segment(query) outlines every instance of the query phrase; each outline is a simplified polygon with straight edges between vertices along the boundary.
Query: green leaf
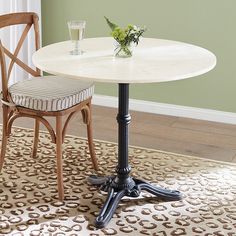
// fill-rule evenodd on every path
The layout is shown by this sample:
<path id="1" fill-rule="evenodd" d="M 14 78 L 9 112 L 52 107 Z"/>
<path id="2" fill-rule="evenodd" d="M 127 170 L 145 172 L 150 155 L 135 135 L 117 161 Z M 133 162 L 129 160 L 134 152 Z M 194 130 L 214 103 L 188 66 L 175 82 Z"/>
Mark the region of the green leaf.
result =
<path id="1" fill-rule="evenodd" d="M 117 27 L 119 26 L 111 22 L 108 18 L 104 16 L 105 19 L 107 23 L 111 29 L 112 31 Z"/>

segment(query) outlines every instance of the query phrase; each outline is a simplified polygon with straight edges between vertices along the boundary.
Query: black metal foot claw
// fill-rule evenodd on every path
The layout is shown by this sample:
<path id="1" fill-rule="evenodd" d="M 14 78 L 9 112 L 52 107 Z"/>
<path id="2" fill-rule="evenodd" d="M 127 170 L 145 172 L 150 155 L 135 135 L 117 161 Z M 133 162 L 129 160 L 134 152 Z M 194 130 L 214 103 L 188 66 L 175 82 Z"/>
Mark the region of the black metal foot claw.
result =
<path id="1" fill-rule="evenodd" d="M 139 190 L 144 190 L 156 196 L 162 198 L 160 199 L 175 201 L 180 200 L 182 198 L 182 194 L 179 191 L 175 190 L 171 190 L 155 186 L 152 185 L 144 181 L 136 179 L 134 179 L 135 182 L 137 187 L 141 189 Z"/>
<path id="2" fill-rule="evenodd" d="M 100 176 L 92 175 L 87 178 L 88 182 L 92 184 L 93 185 L 102 185 L 106 183 L 109 179 L 111 177 L 107 176 L 101 177 Z"/>
<path id="3" fill-rule="evenodd" d="M 114 188 L 110 187 L 108 191 L 108 195 L 106 200 L 99 214 L 95 221 L 95 224 L 97 228 L 102 228 L 106 226 L 112 217 L 120 201 L 126 194 L 126 190 L 122 190 L 118 192 L 116 192 L 115 193 Z"/>

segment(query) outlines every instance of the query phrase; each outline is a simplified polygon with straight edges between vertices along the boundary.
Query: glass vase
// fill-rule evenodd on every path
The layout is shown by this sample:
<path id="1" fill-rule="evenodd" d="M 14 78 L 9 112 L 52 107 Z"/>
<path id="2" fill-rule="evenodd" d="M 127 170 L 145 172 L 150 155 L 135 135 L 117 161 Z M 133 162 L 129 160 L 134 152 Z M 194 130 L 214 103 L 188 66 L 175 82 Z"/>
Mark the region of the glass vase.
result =
<path id="1" fill-rule="evenodd" d="M 132 44 L 126 45 L 116 44 L 114 52 L 115 57 L 126 58 L 131 57 L 133 54 L 133 46 Z"/>

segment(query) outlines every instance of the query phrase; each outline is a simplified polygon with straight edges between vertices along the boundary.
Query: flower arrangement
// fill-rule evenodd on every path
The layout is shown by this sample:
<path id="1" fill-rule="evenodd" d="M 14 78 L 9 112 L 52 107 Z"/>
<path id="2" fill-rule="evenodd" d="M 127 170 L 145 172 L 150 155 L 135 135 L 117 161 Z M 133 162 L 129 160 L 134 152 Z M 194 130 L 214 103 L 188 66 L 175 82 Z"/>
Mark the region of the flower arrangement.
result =
<path id="1" fill-rule="evenodd" d="M 141 28 L 134 25 L 129 24 L 126 28 L 123 29 L 114 23 L 112 23 L 106 16 L 105 18 L 107 23 L 111 30 L 112 30 L 111 35 L 116 41 L 118 43 L 116 48 L 115 49 L 115 55 L 119 57 L 131 57 L 132 55 L 132 47 L 133 45 L 137 46 L 140 38 L 146 30 L 146 28 L 145 27 Z"/>

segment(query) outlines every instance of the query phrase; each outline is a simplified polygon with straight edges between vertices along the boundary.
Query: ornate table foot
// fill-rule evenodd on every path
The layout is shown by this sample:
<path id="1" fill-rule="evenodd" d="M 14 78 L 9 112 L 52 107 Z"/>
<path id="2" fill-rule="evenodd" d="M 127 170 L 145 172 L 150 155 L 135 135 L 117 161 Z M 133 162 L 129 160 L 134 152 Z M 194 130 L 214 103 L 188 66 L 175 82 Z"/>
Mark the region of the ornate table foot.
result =
<path id="1" fill-rule="evenodd" d="M 182 194 L 178 191 L 174 190 L 170 190 L 163 188 L 154 186 L 144 181 L 137 179 L 131 179 L 134 183 L 134 185 L 127 186 L 126 188 L 120 189 L 116 187 L 117 185 L 115 182 L 115 177 L 105 177 L 89 176 L 88 181 L 92 184 L 101 186 L 101 189 L 108 192 L 107 198 L 95 222 L 96 227 L 101 228 L 105 227 L 108 223 L 112 217 L 121 199 L 125 196 L 134 197 L 138 197 L 142 190 L 149 192 L 154 195 L 161 198 L 161 199 L 174 201 L 182 199 Z"/>

